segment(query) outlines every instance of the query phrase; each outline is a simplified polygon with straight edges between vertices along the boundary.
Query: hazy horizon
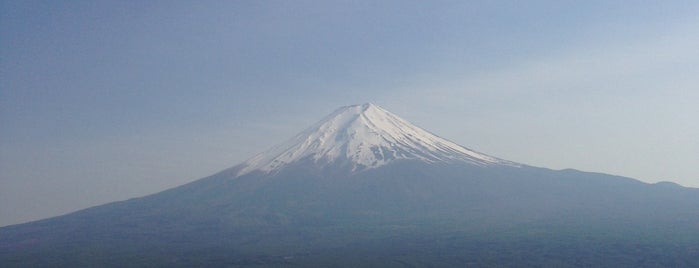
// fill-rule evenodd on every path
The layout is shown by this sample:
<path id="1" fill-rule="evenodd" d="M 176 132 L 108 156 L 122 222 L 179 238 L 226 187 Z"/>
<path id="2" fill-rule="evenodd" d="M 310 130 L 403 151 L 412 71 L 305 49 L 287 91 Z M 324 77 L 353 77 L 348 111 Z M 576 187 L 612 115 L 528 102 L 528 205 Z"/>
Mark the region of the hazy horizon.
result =
<path id="1" fill-rule="evenodd" d="M 688 1 L 631 4 L 594 1 L 573 4 L 556 1 L 538 1 L 526 3 L 398 2 L 365 3 L 337 2 L 138 2 L 100 2 L 4 1 L 0 7 L 0 226 L 47 218 L 96 205 L 150 194 L 202 178 L 234 165 L 288 139 L 341 106 L 373 102 L 424 129 L 463 146 L 507 160 L 554 169 L 568 168 L 631 177 L 645 182 L 672 181 L 688 187 L 699 187 L 699 125 L 696 118 L 699 113 L 699 76 L 695 75 L 699 62 L 699 3 Z"/>

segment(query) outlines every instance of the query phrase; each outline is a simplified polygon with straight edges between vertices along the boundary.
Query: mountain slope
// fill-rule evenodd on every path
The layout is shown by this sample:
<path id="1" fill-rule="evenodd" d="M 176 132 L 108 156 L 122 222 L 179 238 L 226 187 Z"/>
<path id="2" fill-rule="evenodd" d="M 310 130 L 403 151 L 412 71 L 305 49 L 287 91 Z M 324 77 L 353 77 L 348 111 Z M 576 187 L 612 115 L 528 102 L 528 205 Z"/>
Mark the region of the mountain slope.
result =
<path id="1" fill-rule="evenodd" d="M 374 105 L 365 105 L 343 107 L 283 145 L 252 158 L 243 164 L 191 183 L 152 195 L 95 207 L 67 215 L 30 223 L 0 228 L 0 266 L 99 266 L 292 266 L 484 266 L 690 267 L 699 265 L 699 189 L 645 183 L 629 178 L 570 170 L 558 171 L 521 165 L 470 150 L 435 136 Z"/>

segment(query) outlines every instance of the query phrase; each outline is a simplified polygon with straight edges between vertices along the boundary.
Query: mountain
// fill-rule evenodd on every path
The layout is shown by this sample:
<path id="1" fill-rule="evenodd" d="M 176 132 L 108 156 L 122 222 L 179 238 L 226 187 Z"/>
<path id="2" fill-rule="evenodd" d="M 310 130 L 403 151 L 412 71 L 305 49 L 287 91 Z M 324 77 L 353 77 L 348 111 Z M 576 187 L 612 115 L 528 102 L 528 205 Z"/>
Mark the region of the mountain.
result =
<path id="1" fill-rule="evenodd" d="M 239 266 L 344 266 L 348 267 L 437 266 L 672 267 L 699 267 L 699 190 L 668 183 L 648 184 L 630 178 L 571 170 L 552 170 L 515 163 L 468 149 L 430 133 L 373 104 L 364 104 L 341 108 L 291 139 L 238 165 L 202 179 L 152 195 L 104 205 L 49 219 L 0 228 L 0 267 L 47 266 L 184 266 L 234 267 Z"/>

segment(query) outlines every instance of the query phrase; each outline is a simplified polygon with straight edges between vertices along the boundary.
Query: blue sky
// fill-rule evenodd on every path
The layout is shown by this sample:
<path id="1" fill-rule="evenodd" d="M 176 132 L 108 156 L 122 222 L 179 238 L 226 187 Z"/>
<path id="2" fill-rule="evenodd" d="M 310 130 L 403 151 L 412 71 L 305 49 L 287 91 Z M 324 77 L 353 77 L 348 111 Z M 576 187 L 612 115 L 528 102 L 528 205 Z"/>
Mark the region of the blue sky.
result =
<path id="1" fill-rule="evenodd" d="M 192 181 L 236 164 L 258 152 L 287 139 L 340 106 L 371 101 L 436 134 L 473 149 L 513 161 L 558 169 L 571 168 L 627 176 L 650 182 L 668 180 L 699 188 L 699 104 L 699 2 L 691 1 L 365 1 L 0 1 L 0 226 L 57 215 L 98 204 L 140 196 Z"/>

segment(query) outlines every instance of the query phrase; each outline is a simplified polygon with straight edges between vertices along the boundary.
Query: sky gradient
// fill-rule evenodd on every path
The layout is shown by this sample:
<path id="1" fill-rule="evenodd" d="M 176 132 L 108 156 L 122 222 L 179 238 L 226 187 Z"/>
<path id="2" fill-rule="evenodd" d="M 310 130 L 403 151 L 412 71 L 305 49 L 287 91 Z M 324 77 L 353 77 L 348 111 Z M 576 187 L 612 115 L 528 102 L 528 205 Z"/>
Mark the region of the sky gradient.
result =
<path id="1" fill-rule="evenodd" d="M 0 1 L 0 226 L 55 216 L 95 205 L 150 194 L 215 173 L 287 139 L 342 105 L 372 102 L 436 134 L 475 150 L 520 163 L 557 169 L 569 168 L 628 176 L 647 182 L 670 181 L 699 188 L 699 1 L 387 1 L 375 2 L 337 1 Z"/>

